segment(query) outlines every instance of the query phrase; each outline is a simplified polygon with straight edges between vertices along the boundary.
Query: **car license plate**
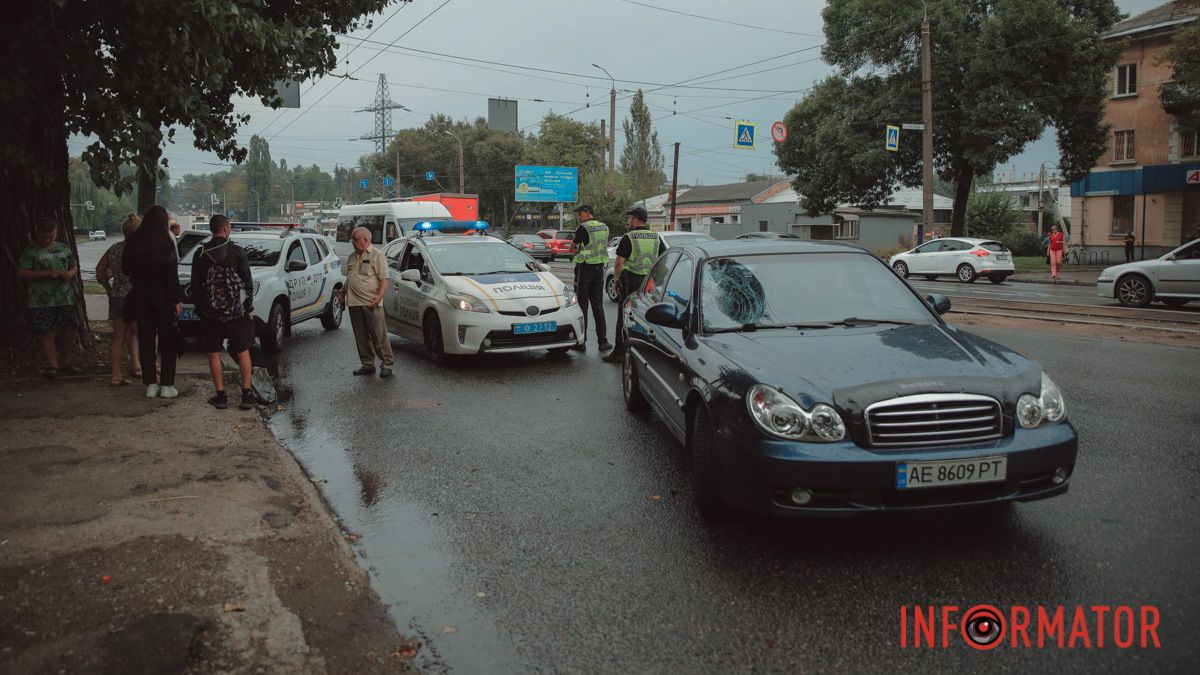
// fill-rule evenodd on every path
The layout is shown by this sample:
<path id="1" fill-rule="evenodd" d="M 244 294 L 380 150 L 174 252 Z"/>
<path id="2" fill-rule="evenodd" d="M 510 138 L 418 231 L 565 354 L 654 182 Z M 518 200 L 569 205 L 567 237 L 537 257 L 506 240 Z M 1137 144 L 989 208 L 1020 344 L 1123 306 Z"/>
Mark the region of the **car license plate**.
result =
<path id="1" fill-rule="evenodd" d="M 979 458 L 921 462 L 909 462 L 896 464 L 896 486 L 898 490 L 948 486 L 1003 481 L 1006 477 L 1007 456 L 992 456 Z"/>
<path id="2" fill-rule="evenodd" d="M 199 319 L 198 315 L 194 309 L 185 308 L 180 312 L 179 320 L 184 321 L 196 321 Z"/>
<path id="3" fill-rule="evenodd" d="M 515 335 L 519 335 L 539 333 L 552 332 L 557 330 L 556 321 L 519 324 L 512 324 L 512 330 Z"/>
<path id="4" fill-rule="evenodd" d="M 1006 254 L 999 254 L 995 256 L 998 261 L 1005 261 L 1009 260 L 1009 256 Z"/>

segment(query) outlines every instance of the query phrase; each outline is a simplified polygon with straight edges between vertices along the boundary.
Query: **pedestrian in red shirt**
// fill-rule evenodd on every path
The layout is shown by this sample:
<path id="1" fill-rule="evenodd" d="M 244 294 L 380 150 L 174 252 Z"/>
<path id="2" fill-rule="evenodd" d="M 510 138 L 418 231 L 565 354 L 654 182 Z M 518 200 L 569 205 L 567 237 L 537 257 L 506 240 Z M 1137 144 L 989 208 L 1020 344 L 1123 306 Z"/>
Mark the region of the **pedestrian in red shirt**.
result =
<path id="1" fill-rule="evenodd" d="M 1049 243 L 1048 250 L 1051 266 L 1051 278 L 1056 280 L 1058 279 L 1064 253 L 1064 235 L 1059 229 L 1058 225 L 1052 225 L 1049 237 Z"/>

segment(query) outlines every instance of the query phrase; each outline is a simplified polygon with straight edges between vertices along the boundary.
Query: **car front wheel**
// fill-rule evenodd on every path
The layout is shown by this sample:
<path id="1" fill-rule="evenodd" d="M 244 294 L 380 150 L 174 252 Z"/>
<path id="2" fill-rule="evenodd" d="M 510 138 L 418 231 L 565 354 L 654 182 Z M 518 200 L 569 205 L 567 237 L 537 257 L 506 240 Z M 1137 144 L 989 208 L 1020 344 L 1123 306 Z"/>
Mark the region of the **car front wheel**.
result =
<path id="1" fill-rule="evenodd" d="M 268 353 L 278 353 L 282 352 L 285 329 L 285 311 L 284 306 L 281 302 L 277 302 L 272 307 L 268 316 L 266 331 L 261 338 L 263 350 Z"/>
<path id="2" fill-rule="evenodd" d="M 705 521 L 712 522 L 720 521 L 728 515 L 730 509 L 720 494 L 720 476 L 715 454 L 715 434 L 705 406 L 701 402 L 694 413 L 690 438 L 692 461 L 692 480 L 697 510 Z"/>
<path id="3" fill-rule="evenodd" d="M 426 315 L 423 324 L 423 331 L 425 351 L 430 361 L 437 365 L 447 365 L 448 357 L 444 351 L 444 345 L 440 321 L 436 313 L 431 312 Z"/>
<path id="4" fill-rule="evenodd" d="M 907 279 L 909 276 L 909 269 L 906 263 L 902 261 L 897 261 L 892 267 L 896 274 L 903 278 Z"/>
<path id="5" fill-rule="evenodd" d="M 967 263 L 964 263 L 959 265 L 956 272 L 958 279 L 964 283 L 973 283 L 977 277 L 977 273 L 971 265 Z"/>
<path id="6" fill-rule="evenodd" d="M 622 376 L 623 397 L 627 409 L 636 413 L 644 412 L 649 406 L 639 387 L 638 376 L 631 350 L 627 347 L 624 353 Z"/>
<path id="7" fill-rule="evenodd" d="M 1150 304 L 1153 294 L 1149 281 L 1140 275 L 1130 275 L 1121 279 L 1117 286 L 1117 298 L 1122 305 L 1134 307 L 1144 307 Z"/>
<path id="8" fill-rule="evenodd" d="M 606 280 L 605 285 L 606 294 L 611 301 L 615 302 L 618 300 L 619 296 L 617 289 L 616 279 L 613 275 L 609 275 Z"/>

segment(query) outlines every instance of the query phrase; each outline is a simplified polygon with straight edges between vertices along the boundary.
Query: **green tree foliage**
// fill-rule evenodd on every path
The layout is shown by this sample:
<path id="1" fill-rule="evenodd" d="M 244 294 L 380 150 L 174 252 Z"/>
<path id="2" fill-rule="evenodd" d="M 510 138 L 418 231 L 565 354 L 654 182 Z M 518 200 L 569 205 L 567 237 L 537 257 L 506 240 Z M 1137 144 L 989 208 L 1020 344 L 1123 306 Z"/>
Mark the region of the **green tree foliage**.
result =
<path id="1" fill-rule="evenodd" d="M 980 192 L 972 195 L 967 212 L 966 231 L 969 236 L 984 238 L 1000 238 L 1010 231 L 1024 224 L 1024 214 L 1013 206 L 1011 195 L 1005 192 Z"/>
<path id="2" fill-rule="evenodd" d="M 258 203 L 256 207 L 261 206 L 262 199 L 271 197 L 273 173 L 275 172 L 275 167 L 272 161 L 268 142 L 260 136 L 254 134 L 250 140 L 246 164 L 247 182 L 247 190 L 258 193 Z M 256 212 L 255 219 L 259 218 Z"/>
<path id="3" fill-rule="evenodd" d="M 581 175 L 579 190 L 579 202 L 591 204 L 595 210 L 592 215 L 609 226 L 611 237 L 625 234 L 627 219 L 625 214 L 636 200 L 633 185 L 629 177 L 619 173 L 611 177 L 604 171 L 595 171 Z"/>
<path id="4" fill-rule="evenodd" d="M 127 195 L 119 196 L 110 190 L 96 186 L 91 179 L 89 167 L 79 158 L 71 158 L 69 168 L 70 191 L 74 225 L 75 229 L 81 231 L 104 230 L 110 233 L 118 232 L 125 216 L 134 211 L 134 204 Z M 87 209 L 85 204 L 90 201 L 94 205 L 92 210 Z M 132 174 L 132 168 L 125 169 Z"/>
<path id="5" fill-rule="evenodd" d="M 630 119 L 623 121 L 625 143 L 620 160 L 621 171 L 629 178 L 635 200 L 659 194 L 667 178 L 663 169 L 665 164 L 657 132 L 652 130 L 651 113 L 645 102 L 643 93 L 640 89 L 635 93 L 630 106 Z"/>
<path id="6" fill-rule="evenodd" d="M 988 2 L 949 0 L 896 3 L 889 0 L 832 0 L 822 12 L 828 41 L 822 55 L 838 72 L 820 83 L 786 116 L 790 138 L 776 147 L 779 166 L 797 177 L 795 184 L 809 213 L 826 212 L 844 202 L 872 208 L 884 201 L 897 186 L 920 183 L 920 134 L 902 133 L 899 153 L 884 150 L 884 125 L 921 119 L 920 25 L 924 6 L 932 24 L 935 171 L 955 186 L 952 234 L 961 237 L 973 178 L 1021 152 L 1028 143 L 1039 138 L 1048 125 L 1055 126 L 1063 173 L 1069 180 L 1084 176 L 1107 145 L 1107 130 L 1102 124 L 1108 79 L 1119 48 L 1100 37 L 1121 16 L 1113 0 L 1011 0 Z"/>
<path id="7" fill-rule="evenodd" d="M 1162 61 L 1172 63 L 1172 80 L 1161 85 L 1159 89 L 1160 100 L 1165 111 L 1176 117 L 1179 125 L 1182 129 L 1190 131 L 1200 131 L 1200 20 L 1177 28 L 1170 45 L 1162 54 Z M 1200 0 L 1192 0 L 1183 4 L 1193 7 L 1200 7 Z"/>

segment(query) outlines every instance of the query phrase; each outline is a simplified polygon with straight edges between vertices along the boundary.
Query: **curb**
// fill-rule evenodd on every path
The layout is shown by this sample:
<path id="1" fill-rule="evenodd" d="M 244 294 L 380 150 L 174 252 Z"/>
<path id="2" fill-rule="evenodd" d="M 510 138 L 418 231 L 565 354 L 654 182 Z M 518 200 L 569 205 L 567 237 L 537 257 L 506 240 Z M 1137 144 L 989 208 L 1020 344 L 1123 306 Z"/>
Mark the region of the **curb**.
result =
<path id="1" fill-rule="evenodd" d="M 1065 285 L 1084 286 L 1097 287 L 1097 282 L 1073 280 L 1063 280 L 1055 281 L 1048 279 L 1026 279 L 1011 276 L 1005 281 L 1009 282 L 1035 284 L 1054 285 Z"/>

